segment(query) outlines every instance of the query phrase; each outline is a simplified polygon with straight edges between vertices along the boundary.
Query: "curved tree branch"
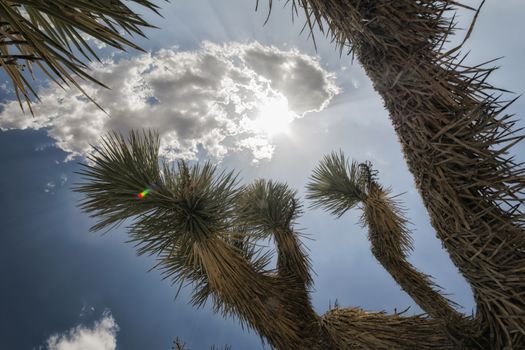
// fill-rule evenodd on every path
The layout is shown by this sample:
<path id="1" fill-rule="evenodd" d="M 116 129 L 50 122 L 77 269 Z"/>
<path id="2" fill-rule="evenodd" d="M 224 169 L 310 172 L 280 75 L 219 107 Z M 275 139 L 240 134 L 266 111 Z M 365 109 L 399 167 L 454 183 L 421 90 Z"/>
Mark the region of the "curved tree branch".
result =
<path id="1" fill-rule="evenodd" d="M 461 314 L 452 307 L 453 303 L 438 292 L 428 276 L 418 271 L 407 261 L 406 253 L 412 249 L 410 233 L 406 226 L 407 222 L 400 207 L 377 182 L 375 178 L 376 174 L 368 163 L 360 164 L 348 162 L 341 151 L 325 157 L 313 172 L 312 180 L 308 185 L 308 197 L 314 201 L 314 206 L 323 207 L 334 214 L 340 215 L 360 203 L 363 211 L 362 220 L 369 230 L 368 238 L 371 243 L 371 251 L 377 260 L 411 298 L 427 313 L 432 317 L 441 320 L 449 329 L 452 337 L 468 334 L 474 338 L 475 323 Z"/>
<path id="2" fill-rule="evenodd" d="M 426 313 L 435 318 L 441 318 L 450 322 L 456 322 L 464 317 L 452 307 L 453 302 L 447 299 L 437 291 L 435 286 L 428 276 L 416 270 L 406 259 L 406 252 L 411 249 L 411 240 L 409 231 L 406 226 L 406 221 L 400 208 L 388 195 L 387 191 L 373 181 L 370 185 L 366 198 L 363 202 L 363 220 L 369 229 L 368 237 L 371 243 L 371 249 L 374 256 L 401 287 Z"/>
<path id="3" fill-rule="evenodd" d="M 293 229 L 293 224 L 300 211 L 299 201 L 295 197 L 295 191 L 290 190 L 286 185 L 272 181 L 258 180 L 243 189 L 237 201 L 237 214 L 240 222 L 255 236 L 261 238 L 274 237 L 278 254 L 277 259 L 277 276 L 289 289 L 278 298 L 279 303 L 286 310 L 297 327 L 299 336 L 307 347 L 318 341 L 329 342 L 327 335 L 320 325 L 317 315 L 313 309 L 310 298 L 308 288 L 312 282 L 310 271 L 310 263 L 301 245 L 298 234 Z"/>
<path id="4" fill-rule="evenodd" d="M 323 325 L 330 330 L 330 334 L 337 345 L 337 349 L 356 349 L 363 350 L 367 349 L 388 350 L 392 349 L 407 350 L 417 349 L 426 350 L 448 350 L 457 348 L 451 340 L 445 329 L 443 320 L 430 318 L 423 316 L 402 316 L 398 314 L 388 315 L 382 312 L 366 312 L 358 308 L 334 308 L 326 313 L 322 319 Z M 464 349 L 471 349 L 468 347 L 460 347 Z"/>

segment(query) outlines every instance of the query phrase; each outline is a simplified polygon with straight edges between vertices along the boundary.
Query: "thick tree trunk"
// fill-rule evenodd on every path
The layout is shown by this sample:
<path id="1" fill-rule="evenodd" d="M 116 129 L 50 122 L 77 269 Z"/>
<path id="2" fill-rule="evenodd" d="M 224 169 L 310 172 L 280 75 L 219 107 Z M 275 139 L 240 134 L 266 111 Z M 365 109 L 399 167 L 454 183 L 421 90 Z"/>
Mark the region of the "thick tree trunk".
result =
<path id="1" fill-rule="evenodd" d="M 494 127 L 499 122 L 486 114 L 489 106 L 468 96 L 462 96 L 459 102 L 454 96 L 452 82 L 448 80 L 453 74 L 445 68 L 434 66 L 435 70 L 418 77 L 405 79 L 411 66 L 415 67 L 421 60 L 417 51 L 400 56 L 403 63 L 392 64 L 394 56 L 386 55 L 379 59 L 373 48 L 358 50 L 358 57 L 366 57 L 363 63 L 377 90 L 383 97 L 402 145 L 404 154 L 430 215 L 432 224 L 449 253 L 452 260 L 472 286 L 478 308 L 478 315 L 486 326 L 490 326 L 490 336 L 493 349 L 509 346 L 518 349 L 525 346 L 525 305 L 523 293 L 525 289 L 525 273 L 519 266 L 525 266 L 525 255 L 517 249 L 524 246 L 523 230 L 514 222 L 512 215 L 498 206 L 497 194 L 492 199 L 490 186 L 498 187 L 504 183 L 506 178 L 511 181 L 515 177 L 506 161 L 490 148 L 494 143 L 483 139 L 480 130 Z M 443 93 L 446 89 L 435 91 L 434 85 L 448 85 L 450 103 L 444 103 Z"/>
<path id="2" fill-rule="evenodd" d="M 410 170 L 430 215 L 432 224 L 454 263 L 473 288 L 478 308 L 477 316 L 492 349 L 512 348 L 517 349 L 525 348 L 525 249 L 525 237 L 523 225 L 523 199 L 525 180 L 522 169 L 507 156 L 508 145 L 522 140 L 521 136 L 514 136 L 509 116 L 500 114 L 506 106 L 490 95 L 494 89 L 484 81 L 492 69 L 461 66 L 451 53 L 441 53 L 441 46 L 451 28 L 450 21 L 442 16 L 456 3 L 452 1 L 415 1 L 411 0 L 375 1 L 306 0 L 302 2 L 317 20 L 324 18 L 340 44 L 351 43 L 353 51 L 371 79 L 377 92 L 381 95 L 390 114 Z"/>

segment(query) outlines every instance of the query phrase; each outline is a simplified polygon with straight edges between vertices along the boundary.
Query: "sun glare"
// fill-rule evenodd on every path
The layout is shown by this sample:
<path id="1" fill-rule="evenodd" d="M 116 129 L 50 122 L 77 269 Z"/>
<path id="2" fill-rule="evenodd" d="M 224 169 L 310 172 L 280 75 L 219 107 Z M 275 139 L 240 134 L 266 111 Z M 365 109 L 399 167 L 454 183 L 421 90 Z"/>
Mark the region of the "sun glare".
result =
<path id="1" fill-rule="evenodd" d="M 289 125 L 295 117 L 295 115 L 289 108 L 287 99 L 284 97 L 279 97 L 270 99 L 263 103 L 258 109 L 258 113 L 257 117 L 254 121 L 254 125 L 255 129 L 265 132 L 270 136 L 283 133 L 289 133 Z"/>

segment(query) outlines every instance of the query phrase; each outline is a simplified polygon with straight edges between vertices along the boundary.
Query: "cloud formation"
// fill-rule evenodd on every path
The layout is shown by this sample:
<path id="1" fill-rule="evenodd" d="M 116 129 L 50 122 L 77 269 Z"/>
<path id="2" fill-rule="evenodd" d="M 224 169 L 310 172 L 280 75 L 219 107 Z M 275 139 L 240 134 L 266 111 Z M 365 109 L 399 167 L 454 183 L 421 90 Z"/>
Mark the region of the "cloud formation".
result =
<path id="1" fill-rule="evenodd" d="M 293 50 L 284 51 L 257 43 L 231 43 L 220 45 L 204 42 L 198 51 L 177 51 L 173 49 L 163 49 L 157 52 L 143 54 L 128 59 L 110 60 L 92 65 L 92 75 L 112 88 L 107 90 L 88 83 L 81 85 L 111 116 L 106 115 L 79 93 L 52 85 L 39 92 L 41 101 L 34 106 L 36 118 L 21 113 L 17 102 L 11 101 L 0 106 L 0 129 L 47 129 L 48 135 L 55 140 L 56 146 L 69 153 L 68 159 L 78 155 L 85 155 L 106 131 L 113 130 L 125 133 L 131 129 L 153 129 L 160 133 L 162 140 L 162 153 L 169 158 L 195 159 L 200 149 L 206 151 L 209 156 L 220 159 L 230 151 L 249 150 L 255 160 L 270 158 L 273 152 L 271 137 L 275 127 L 261 127 L 262 124 L 285 124 L 308 113 L 324 109 L 339 90 L 335 82 L 335 75 L 322 68 L 318 59 Z"/>
<path id="2" fill-rule="evenodd" d="M 59 180 L 57 181 L 50 181 L 46 183 L 44 190 L 44 192 L 51 194 L 55 194 L 54 190 L 58 188 L 56 187 L 62 187 L 67 183 L 68 179 L 67 175 L 63 174 L 61 174 Z"/>
<path id="3" fill-rule="evenodd" d="M 46 350 L 116 350 L 116 333 L 118 332 L 119 328 L 111 314 L 106 311 L 100 320 L 96 321 L 93 327 L 89 328 L 84 326 L 77 326 L 64 333 L 53 335 L 46 340 Z"/>

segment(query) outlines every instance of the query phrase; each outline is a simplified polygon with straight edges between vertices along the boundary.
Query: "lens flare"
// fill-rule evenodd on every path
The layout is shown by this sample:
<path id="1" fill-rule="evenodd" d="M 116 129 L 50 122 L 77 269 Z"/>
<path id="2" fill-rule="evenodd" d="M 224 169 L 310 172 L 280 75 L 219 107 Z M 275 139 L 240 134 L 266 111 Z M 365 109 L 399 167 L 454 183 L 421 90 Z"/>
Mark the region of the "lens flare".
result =
<path id="1" fill-rule="evenodd" d="M 151 191 L 150 189 L 147 189 L 137 195 L 138 198 L 141 199 L 145 198 Z"/>

